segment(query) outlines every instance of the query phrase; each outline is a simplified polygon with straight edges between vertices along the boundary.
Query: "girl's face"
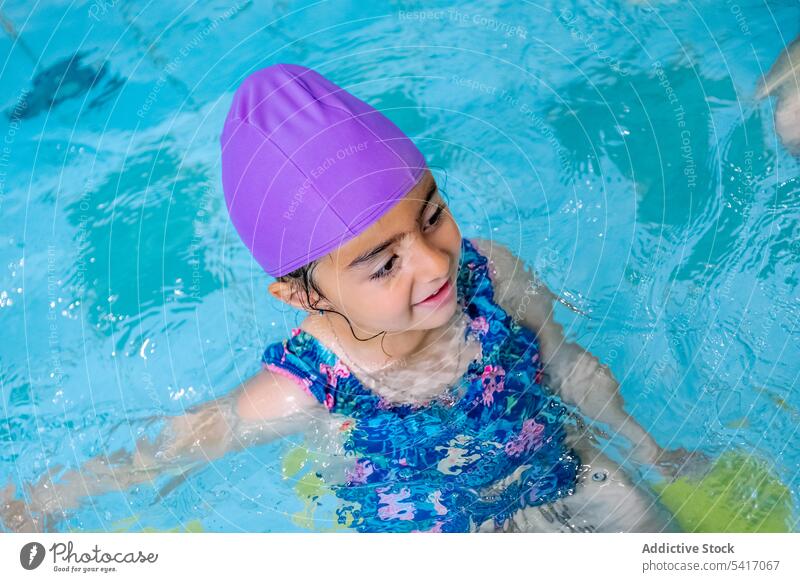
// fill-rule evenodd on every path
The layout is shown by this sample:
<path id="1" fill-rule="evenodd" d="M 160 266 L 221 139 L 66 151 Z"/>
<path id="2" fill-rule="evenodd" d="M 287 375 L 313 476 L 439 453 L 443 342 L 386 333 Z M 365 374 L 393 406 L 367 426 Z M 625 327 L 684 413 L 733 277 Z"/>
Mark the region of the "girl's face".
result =
<path id="1" fill-rule="evenodd" d="M 432 329 L 445 325 L 456 310 L 456 277 L 460 258 L 461 234 L 440 193 L 431 172 L 427 170 L 417 186 L 371 227 L 322 259 L 314 271 L 314 277 L 325 298 L 318 305 L 322 308 L 332 308 L 344 314 L 356 330 L 371 333 Z"/>

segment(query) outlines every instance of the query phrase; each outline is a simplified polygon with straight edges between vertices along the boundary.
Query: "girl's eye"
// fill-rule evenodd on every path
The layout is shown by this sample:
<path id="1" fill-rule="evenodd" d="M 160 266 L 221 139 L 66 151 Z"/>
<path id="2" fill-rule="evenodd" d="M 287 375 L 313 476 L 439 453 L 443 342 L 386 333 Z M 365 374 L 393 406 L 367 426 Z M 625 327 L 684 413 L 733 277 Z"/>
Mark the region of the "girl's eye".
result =
<path id="1" fill-rule="evenodd" d="M 396 271 L 395 262 L 398 257 L 397 255 L 393 255 L 383 266 L 380 270 L 369 276 L 369 279 L 375 280 L 387 277 L 391 275 Z M 427 230 L 436 226 L 440 222 L 442 214 L 444 210 L 444 205 L 437 204 L 436 209 L 425 222 L 423 226 L 423 230 Z"/>
<path id="2" fill-rule="evenodd" d="M 438 204 L 436 211 L 429 217 L 424 226 L 427 228 L 434 226 L 438 223 L 441 217 L 442 213 L 444 209 L 444 206 Z"/>
<path id="3" fill-rule="evenodd" d="M 397 259 L 397 255 L 393 255 L 391 259 L 389 259 L 379 271 L 370 276 L 370 279 L 374 280 L 386 277 L 393 273 L 392 268 L 396 259 Z"/>

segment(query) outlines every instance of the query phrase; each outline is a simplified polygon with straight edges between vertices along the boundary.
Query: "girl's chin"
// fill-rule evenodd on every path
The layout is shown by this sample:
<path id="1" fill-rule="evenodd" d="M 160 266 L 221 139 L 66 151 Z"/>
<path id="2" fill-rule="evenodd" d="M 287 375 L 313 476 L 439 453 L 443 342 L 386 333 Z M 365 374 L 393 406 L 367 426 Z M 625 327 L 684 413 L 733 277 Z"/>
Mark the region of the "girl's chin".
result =
<path id="1" fill-rule="evenodd" d="M 456 311 L 457 306 L 457 302 L 454 297 L 453 300 L 431 307 L 426 307 L 423 309 L 417 309 L 418 313 L 418 318 L 419 324 L 414 328 L 419 329 L 436 329 L 448 323 Z"/>

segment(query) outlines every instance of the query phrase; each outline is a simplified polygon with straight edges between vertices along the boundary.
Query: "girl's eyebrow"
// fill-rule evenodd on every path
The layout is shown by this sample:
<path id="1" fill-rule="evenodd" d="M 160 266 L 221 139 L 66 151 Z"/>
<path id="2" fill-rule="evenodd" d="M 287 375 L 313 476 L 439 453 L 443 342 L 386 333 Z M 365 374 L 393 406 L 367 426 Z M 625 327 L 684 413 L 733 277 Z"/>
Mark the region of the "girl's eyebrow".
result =
<path id="1" fill-rule="evenodd" d="M 377 255 L 378 255 L 391 245 L 408 234 L 404 232 L 396 234 L 382 242 L 374 248 L 363 253 L 353 260 L 347 267 L 348 270 L 369 261 Z M 429 188 L 425 196 L 424 203 L 421 205 L 418 218 L 421 218 L 426 207 L 437 190 L 437 183 L 434 181 Z"/>

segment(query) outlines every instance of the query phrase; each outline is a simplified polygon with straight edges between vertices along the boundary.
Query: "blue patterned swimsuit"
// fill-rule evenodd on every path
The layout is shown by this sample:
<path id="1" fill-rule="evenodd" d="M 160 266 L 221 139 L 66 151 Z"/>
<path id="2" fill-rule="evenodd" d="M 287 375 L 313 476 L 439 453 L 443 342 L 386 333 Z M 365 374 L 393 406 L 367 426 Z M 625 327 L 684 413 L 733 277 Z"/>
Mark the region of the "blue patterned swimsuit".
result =
<path id="1" fill-rule="evenodd" d="M 264 365 L 279 372 L 293 374 L 329 411 L 347 416 L 346 456 L 353 455 L 353 467 L 346 481 L 331 488 L 343 504 L 337 512 L 340 521 L 359 531 L 375 532 L 390 531 L 399 532 L 422 531 L 467 532 L 491 518 L 498 527 L 520 507 L 540 505 L 573 493 L 580 461 L 576 453 L 565 445 L 565 422 L 568 411 L 562 402 L 541 387 L 542 368 L 535 334 L 517 324 L 495 301 L 486 258 L 464 237 L 457 285 L 458 301 L 470 319 L 464 334 L 473 334 L 482 343 L 482 356 L 472 362 L 461 380 L 462 394 L 454 403 L 436 402 L 424 405 L 392 405 L 360 383 L 341 360 L 313 336 L 296 327 L 291 338 L 268 345 L 262 357 Z M 490 486 L 518 471 L 519 477 L 503 488 Z"/>

